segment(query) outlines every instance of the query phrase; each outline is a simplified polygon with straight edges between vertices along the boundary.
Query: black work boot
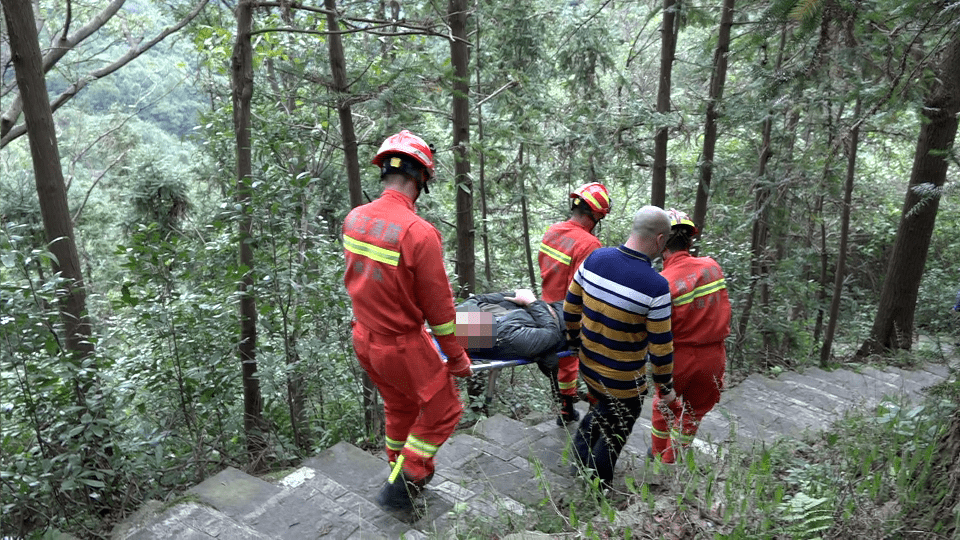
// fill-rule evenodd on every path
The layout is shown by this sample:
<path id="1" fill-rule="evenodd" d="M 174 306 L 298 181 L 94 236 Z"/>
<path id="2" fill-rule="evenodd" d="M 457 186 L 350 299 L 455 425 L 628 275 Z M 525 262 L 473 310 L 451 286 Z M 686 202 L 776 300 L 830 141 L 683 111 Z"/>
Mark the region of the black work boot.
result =
<path id="1" fill-rule="evenodd" d="M 557 425 L 562 427 L 568 424 L 579 420 L 580 418 L 579 412 L 573 407 L 576 400 L 576 396 L 561 395 L 561 412 L 557 419 Z"/>
<path id="2" fill-rule="evenodd" d="M 385 511 L 397 513 L 414 513 L 415 508 L 414 501 L 432 477 L 432 474 L 422 480 L 416 481 L 408 480 L 402 471 L 392 483 L 388 480 L 381 489 L 376 500 L 377 504 Z"/>

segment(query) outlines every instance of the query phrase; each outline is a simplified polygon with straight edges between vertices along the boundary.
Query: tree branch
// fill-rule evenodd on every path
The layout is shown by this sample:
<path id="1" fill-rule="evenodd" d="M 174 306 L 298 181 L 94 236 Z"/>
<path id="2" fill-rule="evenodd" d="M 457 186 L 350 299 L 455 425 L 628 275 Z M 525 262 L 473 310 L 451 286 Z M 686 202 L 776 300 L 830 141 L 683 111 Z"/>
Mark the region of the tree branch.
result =
<path id="1" fill-rule="evenodd" d="M 65 35 L 69 28 L 65 27 L 59 38 L 55 39 L 50 49 L 42 60 L 43 73 L 47 72 L 71 49 L 97 31 L 111 18 L 115 15 L 126 0 L 114 0 L 89 22 L 72 35 Z M 18 94 L 14 100 L 0 118 L 0 138 L 5 138 L 19 119 L 23 105 L 21 96 Z M 0 149 L 5 145 L 0 142 Z"/>
<path id="2" fill-rule="evenodd" d="M 94 71 L 82 78 L 58 96 L 50 105 L 54 112 L 89 83 L 112 73 L 147 51 L 170 35 L 180 30 L 196 17 L 209 2 L 209 0 L 199 0 L 190 13 L 176 24 L 161 31 L 156 37 L 145 44 L 130 49 L 122 56 L 109 65 Z M 114 15 L 125 0 L 114 0 L 110 6 L 102 12 L 92 21 L 65 40 L 58 40 L 59 47 L 54 48 L 43 60 L 44 73 L 54 66 L 58 60 L 81 41 L 103 26 Z M 26 133 L 25 123 L 16 124 L 22 110 L 21 97 L 19 93 L 14 102 L 0 118 L 0 150 L 10 142 Z"/>

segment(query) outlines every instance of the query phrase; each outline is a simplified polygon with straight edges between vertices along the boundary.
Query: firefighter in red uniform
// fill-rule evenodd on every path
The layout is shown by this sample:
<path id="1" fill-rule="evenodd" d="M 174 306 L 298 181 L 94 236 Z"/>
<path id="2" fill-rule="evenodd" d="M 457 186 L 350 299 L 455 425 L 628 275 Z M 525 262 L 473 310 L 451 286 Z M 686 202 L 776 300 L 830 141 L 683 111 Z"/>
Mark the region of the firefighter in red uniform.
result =
<path id="1" fill-rule="evenodd" d="M 702 418 L 719 402 L 726 365 L 725 339 L 730 333 L 731 309 L 723 273 L 717 262 L 709 257 L 694 257 L 689 252 L 693 239 L 699 231 L 687 214 L 672 209 L 668 211 L 671 221 L 671 235 L 663 252 L 664 268 L 661 273 L 669 282 L 672 301 L 672 326 L 674 350 L 674 364 L 673 381 L 677 398 L 667 408 L 655 395 L 652 406 L 652 446 L 649 457 L 656 456 L 665 463 L 673 463 L 676 458 L 672 440 L 685 449 L 693 442 Z"/>
<path id="2" fill-rule="evenodd" d="M 353 341 L 359 362 L 377 386 L 383 398 L 386 420 L 386 453 L 393 468 L 376 501 L 386 510 L 406 512 L 413 510 L 413 501 L 433 476 L 435 453 L 454 431 L 463 408 L 451 374 L 464 378 L 473 374 L 469 358 L 455 336 L 455 305 L 443 263 L 441 237 L 436 228 L 416 214 L 414 204 L 421 191 L 428 192 L 427 182 L 433 180 L 435 171 L 432 149 L 420 138 L 405 130 L 384 140 L 372 163 L 380 167 L 385 189 L 379 199 L 351 210 L 342 226 L 346 260 L 345 283 L 354 308 Z M 425 328 L 425 320 L 448 360 L 444 363 Z"/>
<path id="3" fill-rule="evenodd" d="M 610 197 L 604 185 L 596 182 L 592 182 L 579 187 L 571 193 L 571 216 L 568 220 L 551 225 L 545 233 L 540 246 L 538 258 L 542 281 L 542 300 L 550 304 L 564 301 L 575 272 L 588 255 L 601 246 L 600 240 L 592 233 L 597 224 L 610 212 Z M 559 358 L 554 391 L 559 393 L 561 412 L 557 420 L 559 426 L 579 419 L 579 415 L 574 408 L 577 394 L 577 380 L 579 369 L 579 361 L 576 355 Z"/>

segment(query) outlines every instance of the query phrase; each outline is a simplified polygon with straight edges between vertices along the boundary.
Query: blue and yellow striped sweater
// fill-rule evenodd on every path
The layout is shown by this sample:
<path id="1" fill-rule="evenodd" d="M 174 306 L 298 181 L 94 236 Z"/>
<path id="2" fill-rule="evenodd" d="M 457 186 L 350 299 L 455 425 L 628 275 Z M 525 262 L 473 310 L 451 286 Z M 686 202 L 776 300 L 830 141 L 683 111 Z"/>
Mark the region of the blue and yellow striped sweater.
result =
<path id="1" fill-rule="evenodd" d="M 568 291 L 564 304 L 564 318 L 568 333 L 574 339 L 579 335 L 581 339 L 580 358 L 580 372 L 592 392 L 620 399 L 637 397 L 646 393 L 646 361 L 648 352 L 653 371 L 652 378 L 665 392 L 672 388 L 673 350 L 671 327 L 671 298 L 668 281 L 652 268 L 650 259 L 646 255 L 622 246 L 596 249 L 578 269 Z"/>

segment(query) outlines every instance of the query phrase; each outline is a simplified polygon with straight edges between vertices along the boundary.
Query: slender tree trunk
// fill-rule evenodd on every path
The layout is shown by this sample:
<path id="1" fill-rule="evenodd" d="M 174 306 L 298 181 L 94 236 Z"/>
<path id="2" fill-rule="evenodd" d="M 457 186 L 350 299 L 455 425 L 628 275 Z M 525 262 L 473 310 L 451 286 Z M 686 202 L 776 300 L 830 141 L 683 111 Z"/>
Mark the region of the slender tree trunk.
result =
<path id="1" fill-rule="evenodd" d="M 886 271 L 877 313 L 870 336 L 857 352 L 859 357 L 892 349 L 911 349 L 915 307 L 938 209 L 940 197 L 937 191 L 945 183 L 948 166 L 947 156 L 951 155 L 958 126 L 957 114 L 960 110 L 960 32 L 954 29 L 955 34 L 942 53 L 935 83 L 921 111 L 921 126 L 911 175 L 893 248 Z"/>
<path id="2" fill-rule="evenodd" d="M 714 66 L 711 76 L 705 123 L 703 151 L 703 156 L 699 167 L 700 177 L 694 209 L 693 220 L 702 235 L 704 228 L 713 172 L 719 114 L 719 106 L 722 99 L 728 64 L 727 56 L 729 51 L 731 30 L 733 19 L 735 0 L 723 0 L 717 47 L 714 54 Z"/>
<path id="3" fill-rule="evenodd" d="M 820 261 L 816 295 L 817 314 L 814 325 L 813 338 L 814 344 L 819 343 L 825 316 L 825 306 L 827 294 L 827 284 L 829 268 L 829 256 L 827 248 L 827 237 L 825 219 L 823 213 L 825 197 L 832 174 L 834 152 L 830 152 L 825 160 L 815 199 L 814 214 L 820 225 L 819 229 L 819 243 Z M 825 113 L 826 130 L 828 135 L 827 142 L 829 148 L 834 148 L 834 142 L 836 135 L 836 127 L 843 116 L 844 106 L 840 106 L 835 123 L 832 108 L 828 102 L 825 107 Z"/>
<path id="4" fill-rule="evenodd" d="M 337 107 L 340 123 L 341 134 L 345 155 L 345 163 L 348 179 L 350 199 L 352 207 L 358 206 L 362 199 L 359 162 L 358 155 L 358 147 L 350 103 L 348 99 L 348 82 L 345 64 L 345 57 L 340 34 L 334 32 L 340 29 L 336 13 L 336 0 L 324 0 L 324 5 L 327 12 L 327 25 L 331 33 L 326 36 L 329 50 L 331 69 L 334 85 L 334 89 L 337 94 Z"/>
<path id="5" fill-rule="evenodd" d="M 528 276 L 531 285 L 530 289 L 538 293 L 538 274 L 535 270 L 534 257 L 531 247 L 529 223 L 529 217 L 524 179 L 525 175 L 524 158 L 524 146 L 521 142 L 519 153 L 519 172 L 518 177 L 519 187 L 519 191 L 521 198 L 521 205 L 523 232 L 522 240 L 525 251 L 525 257 Z"/>
<path id="6" fill-rule="evenodd" d="M 23 110 L 34 171 L 35 181 L 46 238 L 51 252 L 56 257 L 52 262 L 53 270 L 67 280 L 65 294 L 60 296 L 59 312 L 63 326 L 64 348 L 67 358 L 77 367 L 91 358 L 94 350 L 85 302 L 85 289 L 68 202 L 54 123 L 43 72 L 42 59 L 32 5 L 29 1 L 3 0 L 2 4 L 9 38 L 10 54 L 14 67 L 19 94 L 23 101 Z M 97 366 L 93 365 L 79 372 L 90 374 L 74 379 L 73 386 L 76 402 L 83 409 L 87 409 L 86 396 L 96 383 Z"/>
<path id="7" fill-rule="evenodd" d="M 451 60 L 454 70 L 453 85 L 453 144 L 454 148 L 457 221 L 457 244 L 456 267 L 459 287 L 458 296 L 466 296 L 474 291 L 476 286 L 475 273 L 475 241 L 472 180 L 470 176 L 469 146 L 470 140 L 469 87 L 469 47 L 467 39 L 467 0 L 450 0 L 448 6 L 448 21 L 451 32 Z"/>
<path id="8" fill-rule="evenodd" d="M 849 136 L 847 169 L 841 220 L 841 229 L 833 292 L 828 322 L 820 355 L 820 367 L 827 367 L 831 353 L 832 343 L 838 321 L 840 303 L 842 299 L 842 287 L 845 276 L 845 266 L 849 233 L 850 209 L 855 178 L 856 160 L 858 145 L 860 124 L 859 119 L 862 107 L 862 101 L 859 97 L 855 105 L 854 119 L 855 124 Z"/>
<path id="9" fill-rule="evenodd" d="M 769 201 L 772 190 L 771 183 L 766 174 L 766 168 L 772 154 L 772 125 L 773 113 L 769 112 L 762 125 L 761 143 L 756 183 L 754 187 L 755 194 L 753 224 L 751 244 L 750 280 L 743 310 L 739 321 L 736 342 L 736 349 L 739 355 L 743 350 L 757 289 L 760 288 L 762 305 L 766 304 L 769 297 L 765 281 L 770 269 L 768 249 L 769 217 Z M 775 68 L 779 71 L 786 39 L 786 26 L 781 34 L 780 50 Z M 764 330 L 764 343 L 766 349 L 769 344 L 769 334 Z"/>
<path id="10" fill-rule="evenodd" d="M 327 12 L 327 25 L 330 33 L 327 37 L 334 88 L 337 95 L 337 107 L 344 150 L 344 161 L 347 171 L 348 185 L 351 207 L 362 205 L 362 189 L 359 165 L 358 148 L 350 103 L 347 98 L 348 84 L 343 46 L 340 34 L 334 33 L 340 28 L 336 13 L 336 0 L 324 0 L 324 5 Z M 367 433 L 381 433 L 384 424 L 383 411 L 379 404 L 376 386 L 364 370 L 361 376 L 363 391 L 364 423 Z"/>
<path id="11" fill-rule="evenodd" d="M 253 1 L 241 0 L 236 9 L 238 31 L 231 64 L 233 91 L 234 120 L 237 157 L 237 198 L 243 212 L 239 226 L 239 241 L 240 263 L 247 270 L 239 284 L 240 312 L 240 338 L 238 347 L 239 359 L 241 363 L 244 400 L 244 426 L 249 457 L 254 470 L 260 470 L 263 466 L 264 453 L 266 446 L 262 413 L 262 399 L 257 371 L 256 347 L 257 343 L 257 317 L 256 300 L 253 294 L 253 276 L 254 260 L 251 240 L 253 227 L 251 206 L 252 192 L 252 163 L 250 119 L 253 88 L 253 55 L 251 41 Z"/>
<path id="12" fill-rule="evenodd" d="M 484 256 L 484 274 L 488 288 L 492 284 L 492 263 L 489 245 L 488 225 L 487 192 L 485 182 L 485 154 L 482 150 L 478 153 L 479 175 L 479 187 L 481 203 L 481 234 Z M 482 87 L 481 75 L 482 71 L 481 61 L 482 57 L 480 49 L 481 38 L 480 19 L 478 16 L 477 30 L 475 39 L 476 53 L 476 79 L 477 95 L 481 95 Z M 481 102 L 477 106 L 477 134 L 481 149 L 484 137 L 484 132 L 482 108 Z M 475 9 L 479 9 L 479 0 L 476 2 Z"/>
<path id="13" fill-rule="evenodd" d="M 660 74 L 657 98 L 657 112 L 664 117 L 670 110 L 670 102 L 672 67 L 674 59 L 677 36 L 676 14 L 680 6 L 680 0 L 663 0 L 663 15 L 661 33 L 661 59 Z M 662 126 L 657 129 L 655 136 L 655 152 L 652 170 L 651 199 L 651 205 L 665 207 L 667 157 L 667 147 L 669 135 L 669 126 Z"/>
<path id="14" fill-rule="evenodd" d="M 782 177 L 786 179 L 781 185 L 778 191 L 778 199 L 785 202 L 782 222 L 788 224 L 793 222 L 793 217 L 797 204 L 789 195 L 793 178 L 796 173 L 796 162 L 794 154 L 800 117 L 800 109 L 794 109 L 785 114 L 785 126 L 783 132 L 783 149 L 781 154 L 784 158 L 780 160 L 783 165 Z M 796 345 L 796 333 L 788 331 L 783 333 L 779 346 L 779 353 L 781 357 L 787 357 Z M 789 235 L 782 234 L 776 236 L 775 243 L 777 255 L 777 260 L 783 260 L 787 251 L 791 248 Z M 787 314 L 787 321 L 791 324 L 800 318 L 803 308 L 803 302 L 797 301 L 790 308 Z M 801 275 L 807 273 L 801 269 Z M 799 218 L 803 220 L 805 214 Z"/>

